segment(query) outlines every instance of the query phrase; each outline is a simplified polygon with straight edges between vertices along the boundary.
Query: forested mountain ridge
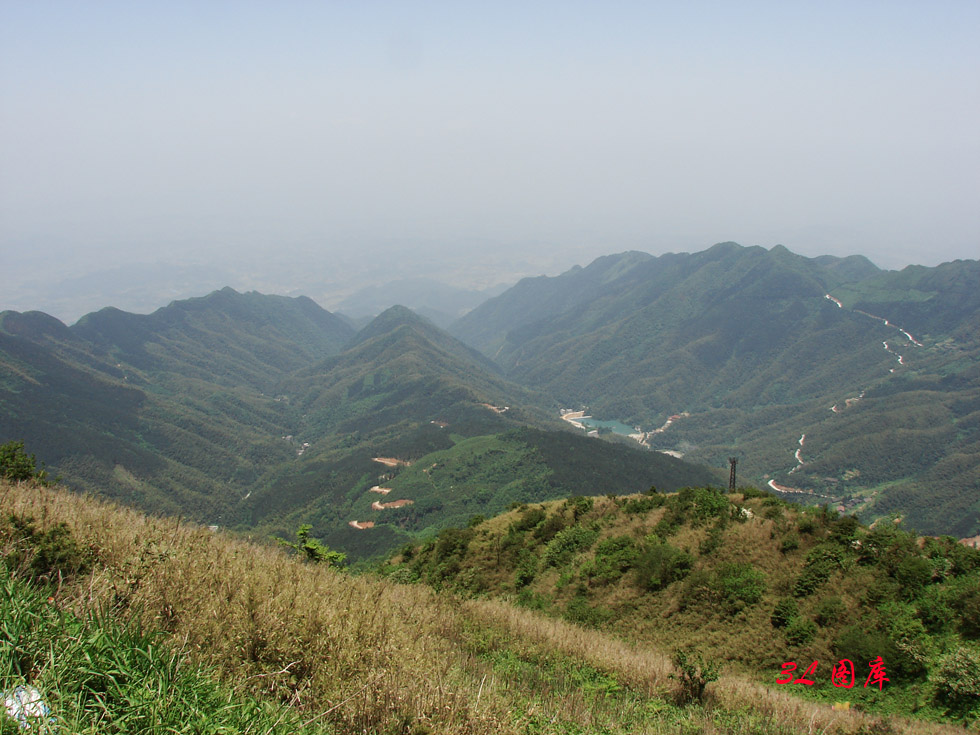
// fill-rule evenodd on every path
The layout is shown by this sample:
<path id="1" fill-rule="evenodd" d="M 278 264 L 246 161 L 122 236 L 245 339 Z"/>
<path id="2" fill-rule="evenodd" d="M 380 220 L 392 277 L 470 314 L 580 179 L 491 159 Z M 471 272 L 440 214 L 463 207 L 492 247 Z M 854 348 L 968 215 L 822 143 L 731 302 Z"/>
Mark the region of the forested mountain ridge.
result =
<path id="1" fill-rule="evenodd" d="M 149 510 L 191 514 L 196 517 L 227 518 L 250 484 L 258 482 L 269 466 L 290 460 L 295 452 L 280 439 L 296 425 L 294 411 L 273 396 L 275 383 L 298 366 L 339 351 L 354 329 L 308 300 L 223 290 L 202 298 L 176 302 L 149 315 L 136 315 L 109 308 L 85 317 L 70 328 L 43 313 L 0 313 L 0 378 L 5 389 L 0 394 L 0 436 L 20 439 L 77 487 L 88 488 L 134 502 Z"/>
<path id="2" fill-rule="evenodd" d="M 380 553 L 416 533 L 460 520 L 461 514 L 503 511 L 507 504 L 595 490 L 587 480 L 598 467 L 610 478 L 609 491 L 636 492 L 638 482 L 671 486 L 717 479 L 712 472 L 649 452 L 631 451 L 625 461 L 620 448 L 569 435 L 550 397 L 506 381 L 492 362 L 405 307 L 392 307 L 358 332 L 309 300 L 239 293 L 227 288 L 203 298 L 174 303 L 146 317 L 108 309 L 86 316 L 71 328 L 44 314 L 5 312 L 0 318 L 0 441 L 20 439 L 72 487 L 100 492 L 153 511 L 187 515 L 200 521 L 289 535 L 301 523 L 316 523 L 316 533 L 355 555 Z M 397 478 L 401 468 L 423 458 L 451 469 L 429 476 L 424 487 Z M 383 475 L 403 494 L 393 509 L 372 506 L 381 496 L 367 492 Z M 561 469 L 578 461 L 585 471 L 573 475 Z M 556 442 L 547 438 L 556 429 L 567 439 Z M 540 433 L 513 433 L 530 425 Z M 355 530 L 357 520 L 371 523 Z"/>
<path id="3" fill-rule="evenodd" d="M 778 246 L 769 251 L 723 243 L 701 253 L 642 258 L 629 252 L 550 279 L 528 279 L 459 320 L 450 330 L 494 358 L 512 380 L 556 396 L 566 407 L 586 406 L 596 419 L 615 420 L 643 428 L 645 443 L 721 467 L 735 453 L 745 480 L 819 494 L 819 499 L 880 512 L 903 511 L 921 531 L 973 535 L 980 530 L 980 454 L 975 417 L 980 390 L 980 263 L 963 260 L 933 268 L 910 267 L 900 272 L 883 272 L 861 257 L 807 259 Z M 587 298 L 552 304 L 554 293 L 584 293 Z M 540 315 L 530 318 L 536 300 L 542 304 Z"/>

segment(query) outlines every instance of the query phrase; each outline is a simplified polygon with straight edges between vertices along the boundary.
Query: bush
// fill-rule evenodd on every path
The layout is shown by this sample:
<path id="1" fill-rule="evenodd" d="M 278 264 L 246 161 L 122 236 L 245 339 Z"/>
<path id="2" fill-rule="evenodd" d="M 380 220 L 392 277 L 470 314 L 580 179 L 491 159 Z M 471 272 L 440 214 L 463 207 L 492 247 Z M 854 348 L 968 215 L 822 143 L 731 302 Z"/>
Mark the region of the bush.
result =
<path id="1" fill-rule="evenodd" d="M 833 523 L 830 532 L 830 539 L 839 544 L 845 546 L 850 546 L 852 541 L 854 541 L 860 528 L 860 524 L 856 517 L 850 516 L 841 516 L 837 521 Z"/>
<path id="2" fill-rule="evenodd" d="M 570 559 L 572 555 L 590 548 L 598 536 L 598 532 L 579 526 L 573 526 L 559 532 L 545 548 L 543 559 L 544 566 L 562 566 Z"/>
<path id="3" fill-rule="evenodd" d="M 547 517 L 545 521 L 536 527 L 533 534 L 535 538 L 545 543 L 550 541 L 561 531 L 568 525 L 565 520 L 564 516 L 560 513 L 556 513 Z"/>
<path id="4" fill-rule="evenodd" d="M 798 607 L 795 599 L 791 597 L 786 597 L 779 600 L 776 605 L 771 616 L 770 621 L 773 627 L 781 628 L 789 626 L 796 618 L 798 614 Z"/>
<path id="5" fill-rule="evenodd" d="M 585 514 L 592 510 L 595 501 L 590 497 L 580 496 L 570 496 L 566 502 L 566 506 L 573 511 L 573 517 L 576 521 Z"/>
<path id="6" fill-rule="evenodd" d="M 36 468 L 36 459 L 34 454 L 26 454 L 23 441 L 13 441 L 0 445 L 0 478 L 10 482 L 35 481 L 47 485 L 47 472 L 43 469 L 39 471 Z"/>
<path id="7" fill-rule="evenodd" d="M 704 540 L 699 545 L 699 553 L 703 555 L 709 555 L 721 548 L 724 540 L 724 531 L 728 524 L 728 519 L 722 515 L 714 526 L 712 526 Z"/>
<path id="8" fill-rule="evenodd" d="M 306 561 L 317 564 L 321 563 L 330 566 L 342 566 L 346 561 L 346 554 L 332 550 L 317 539 L 310 536 L 312 525 L 304 524 L 296 531 L 297 543 L 290 542 L 280 538 L 276 539 L 280 544 L 292 549 L 300 554 Z"/>
<path id="9" fill-rule="evenodd" d="M 703 702 L 706 685 L 718 679 L 719 669 L 716 663 L 705 661 L 699 653 L 677 650 L 674 655 L 673 660 L 676 671 L 670 676 L 679 682 L 679 688 L 677 692 L 677 703 L 683 705 Z"/>
<path id="10" fill-rule="evenodd" d="M 599 628 L 610 620 L 612 613 L 609 609 L 601 606 L 591 607 L 583 592 L 579 592 L 569 602 L 564 613 L 564 617 L 571 622 L 595 628 Z"/>
<path id="11" fill-rule="evenodd" d="M 959 647 L 956 651 L 948 655 L 941 660 L 932 678 L 935 689 L 935 701 L 959 716 L 967 716 L 980 711 L 980 656 L 965 647 Z"/>
<path id="12" fill-rule="evenodd" d="M 835 596 L 827 597 L 820 601 L 815 611 L 815 621 L 822 627 L 828 627 L 832 625 L 843 617 L 845 610 L 844 604 L 840 597 Z"/>
<path id="13" fill-rule="evenodd" d="M 626 500 L 622 506 L 624 513 L 631 514 L 643 515 L 656 508 L 661 507 L 665 501 L 664 495 L 645 495 L 638 498 L 631 498 Z"/>
<path id="14" fill-rule="evenodd" d="M 633 540 L 625 535 L 606 539 L 599 543 L 596 549 L 595 556 L 593 577 L 597 582 L 605 584 L 617 581 L 635 564 L 639 556 L 639 550 Z"/>
<path id="15" fill-rule="evenodd" d="M 881 656 L 887 667 L 888 676 L 894 681 L 911 679 L 920 676 L 924 671 L 920 663 L 903 650 L 885 633 L 876 629 L 866 630 L 856 625 L 844 630 L 836 639 L 833 646 L 835 654 L 838 658 L 852 660 L 856 670 L 864 668 L 877 657 Z"/>
<path id="16" fill-rule="evenodd" d="M 794 584 L 794 596 L 803 597 L 810 595 L 826 582 L 834 571 L 842 565 L 843 557 L 839 547 L 827 544 L 823 544 L 811 550 L 801 573 Z"/>
<path id="17" fill-rule="evenodd" d="M 727 563 L 720 567 L 717 574 L 717 589 L 720 593 L 723 602 L 729 612 L 734 613 L 754 604 L 761 599 L 767 588 L 765 574 L 749 563 Z"/>
<path id="18" fill-rule="evenodd" d="M 926 559 L 920 556 L 911 556 L 906 558 L 898 564 L 893 576 L 902 588 L 903 594 L 908 601 L 914 599 L 925 586 L 931 581 L 933 568 L 931 563 Z"/>
<path id="19" fill-rule="evenodd" d="M 690 554 L 665 542 L 654 541 L 641 550 L 636 561 L 636 569 L 637 581 L 642 588 L 652 591 L 656 591 L 687 576 L 694 560 Z"/>
<path id="20" fill-rule="evenodd" d="M 787 643 L 792 646 L 802 646 L 811 642 L 815 636 L 817 631 L 817 626 L 812 620 L 805 618 L 798 618 L 786 629 L 785 636 Z"/>
<path id="21" fill-rule="evenodd" d="M 727 497 L 719 491 L 709 488 L 700 488 L 695 491 L 693 514 L 696 520 L 702 521 L 714 517 L 723 517 L 728 510 L 730 503 Z"/>
<path id="22" fill-rule="evenodd" d="M 800 538 L 795 534 L 788 534 L 780 541 L 780 550 L 784 555 L 790 551 L 798 549 L 800 544 Z"/>
<path id="23" fill-rule="evenodd" d="M 7 550 L 2 560 L 11 571 L 31 581 L 51 580 L 86 573 L 94 559 L 92 553 L 78 545 L 66 524 L 62 523 L 43 531 L 37 529 L 33 518 L 25 518 L 11 514 L 0 528 L 0 543 Z"/>
<path id="24" fill-rule="evenodd" d="M 519 590 L 529 585 L 535 578 L 537 571 L 537 558 L 525 550 L 517 567 L 515 574 L 515 588 Z"/>
<path id="25" fill-rule="evenodd" d="M 960 617 L 960 632 L 966 637 L 974 639 L 980 639 L 980 589 L 975 582 L 971 584 L 962 584 L 960 590 L 953 601 L 953 605 Z"/>
<path id="26" fill-rule="evenodd" d="M 533 529 L 545 520 L 545 511 L 541 508 L 530 508 L 523 511 L 519 519 L 512 524 L 511 528 L 519 532 L 524 532 Z"/>

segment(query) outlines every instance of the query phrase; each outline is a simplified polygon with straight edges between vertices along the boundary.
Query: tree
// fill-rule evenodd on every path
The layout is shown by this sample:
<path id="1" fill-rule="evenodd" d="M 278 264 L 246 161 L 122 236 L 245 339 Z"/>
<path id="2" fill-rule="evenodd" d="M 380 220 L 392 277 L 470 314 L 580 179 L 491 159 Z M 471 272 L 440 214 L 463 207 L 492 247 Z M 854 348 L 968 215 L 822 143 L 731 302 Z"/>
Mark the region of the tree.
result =
<path id="1" fill-rule="evenodd" d="M 11 482 L 34 481 L 47 485 L 47 472 L 43 469 L 39 471 L 36 468 L 36 460 L 35 455 L 26 453 L 23 441 L 11 441 L 0 446 L 0 478 Z"/>
<path id="2" fill-rule="evenodd" d="M 296 532 L 298 543 L 291 542 L 281 538 L 276 539 L 280 544 L 293 549 L 302 555 L 306 561 L 317 564 L 321 563 L 331 566 L 342 566 L 346 561 L 346 554 L 332 550 L 328 546 L 321 543 L 318 539 L 309 537 L 313 525 L 302 524 Z"/>

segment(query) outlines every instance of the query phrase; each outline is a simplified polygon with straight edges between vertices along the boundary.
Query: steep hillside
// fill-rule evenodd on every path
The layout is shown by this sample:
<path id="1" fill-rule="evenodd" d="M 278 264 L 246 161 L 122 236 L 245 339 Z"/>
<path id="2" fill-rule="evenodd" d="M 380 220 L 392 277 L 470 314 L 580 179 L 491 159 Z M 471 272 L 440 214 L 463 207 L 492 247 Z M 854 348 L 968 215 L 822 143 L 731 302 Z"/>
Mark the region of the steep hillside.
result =
<path id="1" fill-rule="evenodd" d="M 677 495 L 648 494 L 625 497 L 573 497 L 565 501 L 522 506 L 498 518 L 444 532 L 422 547 L 407 548 L 386 567 L 393 579 L 419 581 L 468 595 L 492 596 L 660 648 L 698 648 L 707 660 L 724 661 L 772 686 L 788 660 L 798 663 L 797 678 L 815 661 L 814 685 L 800 688 L 810 696 L 834 702 L 844 698 L 872 711 L 917 711 L 921 717 L 942 718 L 946 709 L 937 703 L 934 686 L 954 660 L 973 660 L 973 682 L 980 680 L 980 553 L 949 538 L 919 539 L 887 522 L 865 529 L 855 519 L 824 510 L 801 509 L 749 488 L 728 496 L 709 489 L 683 488 Z M 857 687 L 843 690 L 831 684 L 831 666 L 843 659 L 853 662 Z M 889 681 L 881 687 L 863 688 L 870 662 L 881 656 Z"/>
<path id="2" fill-rule="evenodd" d="M 648 451 L 616 447 L 571 435 L 550 398 L 507 381 L 491 361 L 404 307 L 390 308 L 357 333 L 305 299 L 286 299 L 223 290 L 203 299 L 179 302 L 146 317 L 105 309 L 70 328 L 45 315 L 5 313 L 0 320 L 0 373 L 6 389 L 1 394 L 0 441 L 19 439 L 74 487 L 100 492 L 152 511 L 183 514 L 201 522 L 287 535 L 301 523 L 314 524 L 315 534 L 356 557 L 385 553 L 414 537 L 481 513 L 498 513 L 511 504 L 609 488 L 609 492 L 632 492 L 654 484 L 665 487 L 716 481 L 712 472 Z M 389 499 L 369 490 L 379 485 L 403 494 Z M 418 465 L 400 480 L 394 476 L 414 461 Z M 441 470 L 420 476 L 417 468 L 432 465 Z"/>
<path id="3" fill-rule="evenodd" d="M 406 541 L 409 535 L 462 522 L 474 514 L 494 514 L 513 503 L 559 497 L 572 493 L 632 492 L 654 484 L 671 487 L 720 479 L 711 472 L 654 452 L 596 442 L 573 434 L 560 425 L 547 398 L 503 380 L 491 362 L 409 310 L 395 306 L 362 330 L 343 353 L 298 373 L 282 384 L 283 393 L 304 417 L 303 430 L 293 438 L 304 447 L 295 468 L 254 493 L 248 501 L 252 523 L 280 532 L 291 523 L 312 522 L 316 533 L 333 544 L 357 554 L 376 553 Z"/>
<path id="4" fill-rule="evenodd" d="M 681 687 L 684 671 L 670 662 L 674 647 L 662 651 L 632 639 L 626 629 L 601 633 L 491 600 L 460 599 L 428 589 L 306 564 L 277 549 L 249 543 L 169 518 L 152 518 L 56 490 L 0 483 L 4 514 L 0 522 L 0 584 L 6 592 L 0 650 L 0 691 L 32 685 L 50 705 L 59 724 L 79 733 L 150 731 L 149 727 L 253 732 L 422 733 L 453 735 L 609 733 L 721 732 L 766 735 L 791 735 L 812 730 L 834 735 L 897 731 L 914 735 L 963 731 L 957 728 L 833 708 L 828 704 L 802 700 L 803 686 L 760 685 L 724 665 L 717 681 L 709 682 L 703 700 Z M 213 672 L 222 683 L 187 681 L 201 671 Z M 0 711 L 0 731 L 23 732 Z M 879 699 L 894 701 L 890 682 Z"/>
<path id="5" fill-rule="evenodd" d="M 980 332 L 979 264 L 965 260 L 931 269 L 911 268 L 899 273 L 880 272 L 864 259 L 802 258 L 779 246 L 769 251 L 726 243 L 701 253 L 642 258 L 627 253 L 551 279 L 529 279 L 465 316 L 452 330 L 498 361 L 508 378 L 555 396 L 570 408 L 586 407 L 593 420 L 622 422 L 645 444 L 718 466 L 736 454 L 745 478 L 877 513 L 900 509 L 923 532 L 973 535 L 980 530 L 980 507 L 975 506 L 980 463 L 975 413 L 980 394 Z M 566 289 L 587 295 L 581 300 L 553 303 L 553 295 Z M 922 444 L 927 451 L 902 451 Z"/>
<path id="6" fill-rule="evenodd" d="M 188 514 L 201 520 L 234 523 L 241 498 L 273 467 L 292 461 L 296 453 L 281 437 L 293 433 L 297 417 L 286 403 L 275 398 L 274 386 L 289 372 L 339 350 L 354 330 L 309 300 L 237 293 L 228 288 L 204 298 L 174 303 L 146 317 L 107 308 L 68 327 L 45 314 L 4 312 L 0 321 L 0 439 L 20 439 L 75 486 L 100 491 L 149 509 Z"/>

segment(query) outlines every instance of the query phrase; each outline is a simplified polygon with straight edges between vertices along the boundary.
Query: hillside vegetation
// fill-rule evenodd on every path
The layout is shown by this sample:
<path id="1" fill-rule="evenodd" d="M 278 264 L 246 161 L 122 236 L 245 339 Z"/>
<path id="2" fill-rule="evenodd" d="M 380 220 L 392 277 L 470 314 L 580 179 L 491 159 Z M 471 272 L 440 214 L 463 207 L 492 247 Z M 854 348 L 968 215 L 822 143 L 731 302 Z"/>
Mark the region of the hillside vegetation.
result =
<path id="1" fill-rule="evenodd" d="M 830 701 L 847 699 L 873 711 L 915 713 L 921 717 L 976 716 L 980 698 L 980 553 L 949 538 L 917 538 L 888 521 L 866 529 L 851 517 L 792 505 L 749 488 L 729 496 L 708 488 L 686 488 L 671 496 L 655 493 L 625 497 L 573 497 L 565 501 L 521 506 L 498 518 L 447 531 L 422 546 L 406 548 L 386 566 L 392 579 L 421 582 L 467 595 L 492 596 L 664 650 L 696 648 L 708 659 L 725 663 L 772 686 L 786 661 L 798 663 L 798 677 L 813 661 L 819 661 L 813 687 L 799 686 L 810 696 Z M 831 667 L 844 658 L 854 663 L 856 688 L 835 688 L 830 681 Z M 863 688 L 872 661 L 881 656 L 889 678 L 886 690 Z M 959 680 L 961 694 L 950 694 L 951 678 Z"/>
<path id="2" fill-rule="evenodd" d="M 307 299 L 287 299 L 223 290 L 201 299 L 177 302 L 147 317 L 105 309 L 70 327 L 42 314 L 0 314 L 0 440 L 22 440 L 73 487 L 98 492 L 154 512 L 182 514 L 203 523 L 287 535 L 302 523 L 314 525 L 314 535 L 358 558 L 386 553 L 420 532 L 461 522 L 474 512 L 498 513 L 513 501 L 533 501 L 593 491 L 592 480 L 603 475 L 612 491 L 634 492 L 652 484 L 670 487 L 713 480 L 711 472 L 664 456 L 571 437 L 548 397 L 506 381 L 491 361 L 402 306 L 390 308 L 357 333 Z M 376 510 L 369 488 L 391 482 L 411 508 Z M 393 477 L 411 462 L 451 469 L 459 483 L 440 469 L 420 485 Z M 559 432 L 563 438 L 511 433 L 523 427 Z M 376 462 L 376 457 L 397 458 L 394 471 Z M 472 440 L 494 450 L 474 453 Z"/>
<path id="3" fill-rule="evenodd" d="M 169 519 L 155 519 L 56 489 L 2 483 L 0 487 L 0 575 L 10 595 L 0 632 L 0 688 L 34 686 L 73 732 L 163 732 L 164 726 L 142 725 L 157 713 L 152 702 L 171 703 L 170 722 L 198 723 L 198 732 L 302 732 L 306 732 L 475 733 L 656 733 L 681 732 L 786 734 L 811 730 L 830 733 L 945 732 L 942 726 L 883 718 L 796 699 L 789 692 L 755 684 L 732 671 L 707 686 L 705 702 L 677 703 L 671 659 L 646 645 L 626 645 L 616 637 L 490 600 L 466 600 L 426 588 L 306 565 L 278 549 L 259 546 Z M 264 716 L 245 726 L 235 721 L 236 711 Z M 19 731 L 11 720 L 0 717 L 0 731 Z"/>
<path id="4" fill-rule="evenodd" d="M 743 478 L 760 486 L 770 482 L 820 503 L 842 504 L 869 519 L 901 511 L 909 524 L 924 533 L 972 536 L 980 532 L 980 422 L 980 262 L 968 261 L 884 273 L 862 258 L 804 258 L 780 246 L 768 250 L 725 242 L 700 253 L 651 256 L 636 252 L 606 257 L 553 278 L 527 279 L 466 315 L 451 327 L 452 333 L 496 361 L 509 379 L 555 396 L 565 407 L 586 407 L 593 417 L 643 427 L 647 445 L 721 468 L 734 453 Z M 660 431 L 669 417 L 684 416 Z"/>

